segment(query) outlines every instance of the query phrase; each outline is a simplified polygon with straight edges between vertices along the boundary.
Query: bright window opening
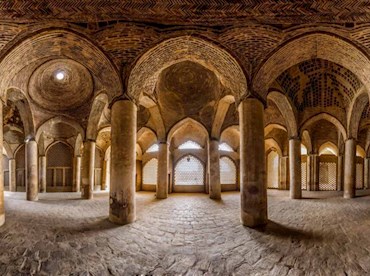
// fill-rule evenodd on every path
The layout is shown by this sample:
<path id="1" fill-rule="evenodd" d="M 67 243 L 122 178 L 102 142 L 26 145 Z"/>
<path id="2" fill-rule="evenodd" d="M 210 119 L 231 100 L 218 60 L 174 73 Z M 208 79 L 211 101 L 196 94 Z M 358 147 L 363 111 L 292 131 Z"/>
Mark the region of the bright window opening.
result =
<path id="1" fill-rule="evenodd" d="M 159 147 L 158 144 L 154 144 L 148 148 L 146 152 L 148 153 L 157 152 L 159 151 Z"/>
<path id="2" fill-rule="evenodd" d="M 193 141 L 189 140 L 190 141 L 186 141 L 177 148 L 182 150 L 185 149 L 202 149 L 202 147 L 197 143 Z"/>
<path id="3" fill-rule="evenodd" d="M 155 158 L 153 158 L 144 165 L 143 170 L 143 184 L 150 185 L 155 185 L 157 184 L 158 166 L 158 160 Z"/>
<path id="4" fill-rule="evenodd" d="M 303 145 L 301 143 L 301 155 L 307 155 L 308 151 L 307 153 L 307 148 Z"/>
<path id="5" fill-rule="evenodd" d="M 233 150 L 229 145 L 225 143 L 221 143 L 219 146 L 219 149 L 220 151 L 233 152 Z"/>
<path id="6" fill-rule="evenodd" d="M 179 160 L 175 168 L 174 184 L 177 185 L 204 185 L 204 167 L 200 160 L 195 157 L 191 155 L 187 155 Z"/>
<path id="7" fill-rule="evenodd" d="M 220 160 L 220 180 L 221 184 L 236 184 L 236 167 L 234 163 L 230 158 L 226 157 L 221 157 Z"/>

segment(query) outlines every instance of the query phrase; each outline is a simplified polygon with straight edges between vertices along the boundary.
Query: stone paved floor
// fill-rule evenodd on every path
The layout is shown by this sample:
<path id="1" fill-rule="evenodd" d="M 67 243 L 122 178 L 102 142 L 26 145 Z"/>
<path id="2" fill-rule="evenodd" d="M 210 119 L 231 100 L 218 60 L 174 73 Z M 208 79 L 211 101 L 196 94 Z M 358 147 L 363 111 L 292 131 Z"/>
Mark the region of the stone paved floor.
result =
<path id="1" fill-rule="evenodd" d="M 39 202 L 25 202 L 23 193 L 6 193 L 7 222 L 0 230 L 0 275 L 90 275 L 181 275 L 370 275 L 370 196 L 364 196 L 351 200 L 344 200 L 335 193 L 328 199 L 319 199 L 289 200 L 285 191 L 269 191 L 269 217 L 271 221 L 265 229 L 249 229 L 242 226 L 239 221 L 239 195 L 235 193 L 224 193 L 222 202 L 212 201 L 204 194 L 173 194 L 167 200 L 158 201 L 154 199 L 154 194 L 141 192 L 137 194 L 138 211 L 138 221 L 128 226 L 115 226 L 107 221 L 108 199 L 106 194 L 99 194 L 93 201 L 79 200 L 78 194 L 42 194 Z M 304 196 L 317 197 L 318 193 L 304 193 Z"/>

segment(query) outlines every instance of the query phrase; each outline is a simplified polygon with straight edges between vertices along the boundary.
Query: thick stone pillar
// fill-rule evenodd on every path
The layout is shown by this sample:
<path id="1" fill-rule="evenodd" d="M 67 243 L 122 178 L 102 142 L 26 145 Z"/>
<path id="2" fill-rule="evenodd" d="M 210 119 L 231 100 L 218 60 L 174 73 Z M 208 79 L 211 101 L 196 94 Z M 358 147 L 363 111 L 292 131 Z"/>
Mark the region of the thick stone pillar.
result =
<path id="1" fill-rule="evenodd" d="M 136 160 L 136 191 L 141 191 L 142 189 L 142 160 Z"/>
<path id="2" fill-rule="evenodd" d="M 1 159 L 0 166 L 0 226 L 2 226 L 5 222 L 5 215 L 4 196 L 4 180 L 3 163 Z M 3 103 L 4 102 L 0 101 L 0 123 L 1 121 L 0 128 L 0 147 L 2 150 L 3 146 Z"/>
<path id="3" fill-rule="evenodd" d="M 259 100 L 252 98 L 246 98 L 240 103 L 239 107 L 240 133 L 240 170 L 241 202 L 241 221 L 245 226 L 254 227 L 267 223 L 267 191 L 266 178 L 265 155 L 264 130 L 263 105 Z"/>
<path id="4" fill-rule="evenodd" d="M 93 197 L 94 183 L 94 175 L 95 153 L 95 142 L 90 140 L 84 142 L 83 154 L 82 158 L 81 179 L 81 194 L 82 198 L 87 199 L 92 199 Z"/>
<path id="5" fill-rule="evenodd" d="M 342 191 L 343 189 L 343 155 L 339 154 L 338 153 L 337 168 L 337 189 L 338 191 Z M 366 175 L 365 176 L 366 178 Z"/>
<path id="6" fill-rule="evenodd" d="M 344 169 L 344 198 L 348 199 L 349 198 L 354 198 L 355 196 L 355 191 L 356 163 L 356 141 L 353 139 L 348 139 L 345 143 L 345 155 L 344 160 L 345 164 Z"/>
<path id="7" fill-rule="evenodd" d="M 208 150 L 208 154 L 209 176 L 209 194 L 211 199 L 221 199 L 221 193 L 220 172 L 220 162 L 219 145 L 219 141 L 214 139 L 210 139 Z"/>
<path id="8" fill-rule="evenodd" d="M 32 139 L 32 140 L 27 141 L 25 146 L 26 148 L 26 196 L 27 200 L 32 201 L 37 201 L 38 199 L 38 150 L 36 141 Z"/>
<path id="9" fill-rule="evenodd" d="M 81 156 L 76 156 L 74 157 L 73 172 L 73 192 L 80 192 L 81 188 Z"/>
<path id="10" fill-rule="evenodd" d="M 365 189 L 369 189 L 370 187 L 370 176 L 369 172 L 370 158 L 365 158 L 364 161 L 364 185 Z"/>
<path id="11" fill-rule="evenodd" d="M 279 189 L 286 190 L 290 189 L 289 188 L 289 160 L 288 156 L 282 156 L 280 159 L 280 184 Z"/>
<path id="12" fill-rule="evenodd" d="M 136 134 L 137 112 L 137 108 L 135 104 L 128 100 L 118 100 L 113 104 L 111 112 L 111 171 L 110 204 L 110 211 L 109 218 L 112 222 L 123 225 L 135 221 L 136 217 L 135 186 L 136 162 Z"/>
<path id="13" fill-rule="evenodd" d="M 9 160 L 9 191 L 12 192 L 16 192 L 16 162 L 14 158 L 10 159 Z"/>
<path id="14" fill-rule="evenodd" d="M 290 197 L 293 199 L 298 199 L 302 198 L 301 181 L 301 142 L 299 138 L 292 138 L 290 139 L 289 140 L 289 158 L 290 180 Z"/>
<path id="15" fill-rule="evenodd" d="M 45 157 L 44 155 L 39 157 L 39 164 L 40 168 L 39 173 L 40 171 L 39 180 L 40 187 L 39 191 L 42 193 L 45 193 L 46 191 L 46 187 L 47 185 L 46 180 L 47 168 L 46 159 L 46 155 Z"/>
<path id="16" fill-rule="evenodd" d="M 168 197 L 168 165 L 169 161 L 168 146 L 167 142 L 160 142 L 159 144 L 158 159 L 158 168 L 157 181 L 156 194 L 156 198 L 160 199 L 164 199 Z"/>

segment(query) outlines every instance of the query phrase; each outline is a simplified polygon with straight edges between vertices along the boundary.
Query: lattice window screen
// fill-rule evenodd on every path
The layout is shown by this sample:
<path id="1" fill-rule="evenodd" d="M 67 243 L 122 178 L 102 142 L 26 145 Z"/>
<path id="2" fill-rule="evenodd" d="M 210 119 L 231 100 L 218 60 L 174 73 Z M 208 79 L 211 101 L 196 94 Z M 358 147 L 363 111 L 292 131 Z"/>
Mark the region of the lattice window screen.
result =
<path id="1" fill-rule="evenodd" d="M 307 190 L 307 162 L 301 162 L 301 180 L 302 190 Z"/>
<path id="2" fill-rule="evenodd" d="M 155 158 L 153 158 L 144 165 L 143 170 L 143 184 L 150 185 L 157 185 L 158 166 L 158 160 Z"/>
<path id="3" fill-rule="evenodd" d="M 319 190 L 324 191 L 335 191 L 336 189 L 336 177 L 337 173 L 336 164 L 335 162 L 320 162 L 319 167 Z"/>
<path id="4" fill-rule="evenodd" d="M 234 163 L 230 158 L 226 157 L 221 157 L 220 160 L 220 180 L 221 184 L 236 184 L 236 167 Z"/>
<path id="5" fill-rule="evenodd" d="M 356 163 L 356 189 L 363 189 L 364 180 L 363 177 L 364 173 L 363 172 L 363 166 L 362 162 L 360 163 Z"/>
<path id="6" fill-rule="evenodd" d="M 278 154 L 274 151 L 272 151 L 268 154 L 267 159 L 267 184 L 268 188 L 278 189 L 279 187 L 279 158 Z"/>
<path id="7" fill-rule="evenodd" d="M 204 167 L 200 160 L 193 156 L 189 155 L 186 156 L 180 159 L 176 165 L 175 169 L 174 184 L 177 185 L 204 185 Z"/>

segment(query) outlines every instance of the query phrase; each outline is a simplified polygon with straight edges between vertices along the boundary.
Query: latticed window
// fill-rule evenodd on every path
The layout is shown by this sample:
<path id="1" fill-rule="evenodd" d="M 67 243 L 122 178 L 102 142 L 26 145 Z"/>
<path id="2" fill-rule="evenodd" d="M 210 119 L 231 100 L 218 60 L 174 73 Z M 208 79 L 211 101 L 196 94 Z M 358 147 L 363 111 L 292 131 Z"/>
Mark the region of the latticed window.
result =
<path id="1" fill-rule="evenodd" d="M 187 155 L 179 160 L 175 168 L 174 184 L 177 185 L 204 185 L 204 167 L 201 161 L 195 157 L 191 155 Z"/>
<path id="2" fill-rule="evenodd" d="M 302 161 L 301 164 L 301 178 L 302 190 L 307 190 L 307 161 Z"/>
<path id="3" fill-rule="evenodd" d="M 148 148 L 146 152 L 148 153 L 157 152 L 159 151 L 159 147 L 158 144 L 154 144 Z"/>
<path id="4" fill-rule="evenodd" d="M 219 145 L 219 149 L 220 151 L 233 152 L 233 149 L 226 143 L 222 143 Z"/>
<path id="5" fill-rule="evenodd" d="M 336 164 L 335 162 L 331 162 L 325 161 L 324 162 L 320 161 L 319 168 L 319 190 L 326 191 L 332 191 L 336 190 L 336 179 L 337 171 Z"/>
<path id="6" fill-rule="evenodd" d="M 202 149 L 202 147 L 197 143 L 193 141 L 189 140 L 190 141 L 186 141 L 177 148 L 182 150 L 185 149 Z"/>
<path id="7" fill-rule="evenodd" d="M 221 184 L 236 184 L 236 167 L 234 163 L 230 158 L 226 157 L 221 157 L 220 160 L 220 178 Z"/>
<path id="8" fill-rule="evenodd" d="M 356 189 L 363 189 L 363 182 L 364 184 L 363 175 L 364 175 L 363 172 L 363 165 L 361 161 L 361 163 L 357 162 L 359 163 L 356 163 Z"/>
<path id="9" fill-rule="evenodd" d="M 158 166 L 158 160 L 155 158 L 153 158 L 145 164 L 143 168 L 143 184 L 150 185 L 155 185 L 157 184 Z"/>
<path id="10" fill-rule="evenodd" d="M 275 188 L 275 189 L 279 188 L 279 158 L 278 154 L 274 151 L 272 151 L 268 154 L 267 159 L 267 184 L 268 188 Z"/>

